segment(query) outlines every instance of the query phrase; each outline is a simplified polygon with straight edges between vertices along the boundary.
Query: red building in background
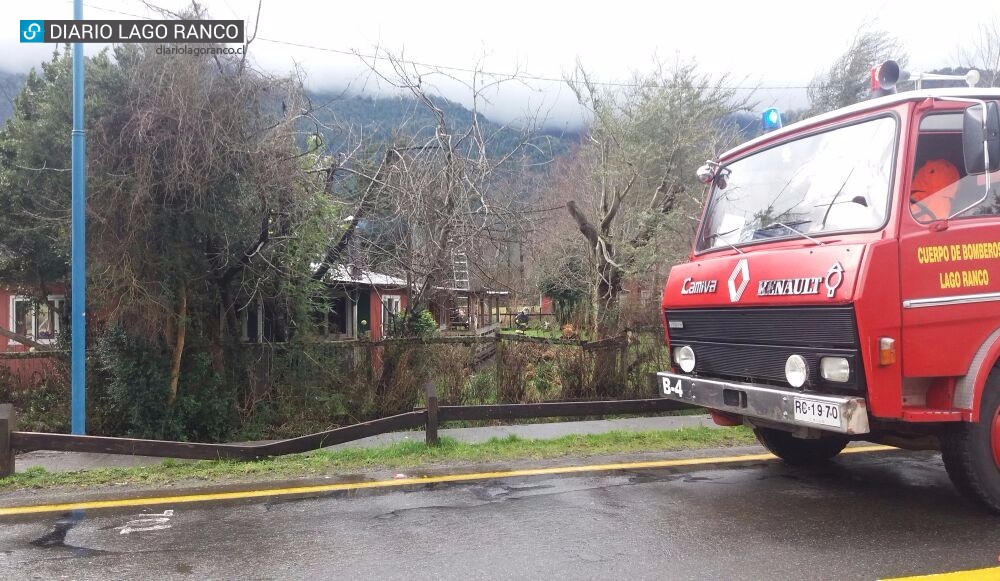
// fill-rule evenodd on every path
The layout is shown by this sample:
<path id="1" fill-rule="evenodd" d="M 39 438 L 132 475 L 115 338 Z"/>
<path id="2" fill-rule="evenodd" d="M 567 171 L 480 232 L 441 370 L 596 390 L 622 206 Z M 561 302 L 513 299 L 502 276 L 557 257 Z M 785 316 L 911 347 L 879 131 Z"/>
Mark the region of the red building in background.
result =
<path id="1" fill-rule="evenodd" d="M 0 325 L 16 334 L 25 336 L 38 344 L 54 346 L 62 331 L 62 313 L 67 301 L 62 287 L 57 287 L 49 292 L 44 303 L 16 289 L 0 288 Z M 0 374 L 6 372 L 11 374 L 23 388 L 41 383 L 52 368 L 52 360 L 48 357 L 34 357 L 30 358 L 9 357 L 0 359 Z M 23 353 L 38 350 L 13 338 L 0 336 L 0 354 Z"/>

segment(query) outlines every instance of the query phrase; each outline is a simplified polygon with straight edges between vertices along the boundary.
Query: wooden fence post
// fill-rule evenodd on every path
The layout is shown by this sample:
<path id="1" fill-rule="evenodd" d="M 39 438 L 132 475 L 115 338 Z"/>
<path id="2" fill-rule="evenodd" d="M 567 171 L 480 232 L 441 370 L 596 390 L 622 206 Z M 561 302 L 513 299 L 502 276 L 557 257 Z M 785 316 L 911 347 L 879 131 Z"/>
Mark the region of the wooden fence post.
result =
<path id="1" fill-rule="evenodd" d="M 437 446 L 439 442 L 438 433 L 438 398 L 436 388 L 436 384 L 433 380 L 429 380 L 425 385 L 426 405 L 426 425 L 425 423 L 426 436 L 425 441 L 428 446 Z"/>
<path id="2" fill-rule="evenodd" d="M 12 404 L 0 404 L 0 478 L 12 475 L 15 470 L 15 456 L 14 451 L 11 447 L 11 432 L 16 431 L 16 421 L 14 409 Z"/>

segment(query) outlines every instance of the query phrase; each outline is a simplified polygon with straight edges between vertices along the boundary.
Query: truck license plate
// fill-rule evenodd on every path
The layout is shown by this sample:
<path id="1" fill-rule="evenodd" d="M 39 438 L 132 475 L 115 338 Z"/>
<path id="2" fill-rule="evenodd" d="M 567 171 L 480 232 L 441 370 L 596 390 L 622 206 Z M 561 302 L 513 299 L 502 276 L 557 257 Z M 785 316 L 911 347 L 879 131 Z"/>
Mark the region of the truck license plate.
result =
<path id="1" fill-rule="evenodd" d="M 823 425 L 837 427 L 841 426 L 840 410 L 837 405 L 811 399 L 795 397 L 793 402 L 794 416 L 794 420 Z"/>
<path id="2" fill-rule="evenodd" d="M 678 397 L 683 397 L 683 391 L 682 380 L 678 378 L 672 382 L 669 377 L 662 377 L 662 390 L 664 396 L 676 395 Z"/>

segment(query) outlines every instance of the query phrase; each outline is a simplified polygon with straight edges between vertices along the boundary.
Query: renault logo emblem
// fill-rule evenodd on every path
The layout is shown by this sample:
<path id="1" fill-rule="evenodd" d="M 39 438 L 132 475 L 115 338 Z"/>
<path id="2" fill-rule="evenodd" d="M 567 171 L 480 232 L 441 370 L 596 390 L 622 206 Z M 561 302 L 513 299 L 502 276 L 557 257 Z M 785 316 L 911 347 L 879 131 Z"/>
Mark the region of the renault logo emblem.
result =
<path id="1" fill-rule="evenodd" d="M 826 275 L 824 280 L 824 284 L 827 290 L 827 298 L 834 298 L 837 289 L 842 284 L 844 276 L 844 270 L 840 263 L 838 262 L 831 266 Z"/>
<path id="2" fill-rule="evenodd" d="M 737 264 L 728 280 L 728 289 L 731 302 L 738 302 L 749 283 L 749 272 L 747 258 L 742 258 Z"/>

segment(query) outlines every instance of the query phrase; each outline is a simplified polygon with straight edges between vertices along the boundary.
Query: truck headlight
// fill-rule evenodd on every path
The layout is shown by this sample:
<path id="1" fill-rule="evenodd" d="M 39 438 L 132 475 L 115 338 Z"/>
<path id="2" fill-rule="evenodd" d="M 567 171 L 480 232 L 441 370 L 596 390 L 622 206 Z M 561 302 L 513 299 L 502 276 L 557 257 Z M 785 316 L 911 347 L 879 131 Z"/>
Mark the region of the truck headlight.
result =
<path id="1" fill-rule="evenodd" d="M 808 378 L 808 366 L 806 360 L 801 356 L 797 354 L 793 354 L 786 359 L 785 369 L 786 379 L 791 386 L 798 388 L 803 386 Z"/>
<path id="2" fill-rule="evenodd" d="M 820 373 L 822 378 L 828 381 L 844 383 L 848 382 L 850 375 L 850 365 L 848 359 L 841 357 L 823 357 L 820 361 Z"/>
<path id="3" fill-rule="evenodd" d="M 696 361 L 693 349 L 689 346 L 682 346 L 674 349 L 673 354 L 673 360 L 685 373 L 689 373 L 694 370 Z"/>

